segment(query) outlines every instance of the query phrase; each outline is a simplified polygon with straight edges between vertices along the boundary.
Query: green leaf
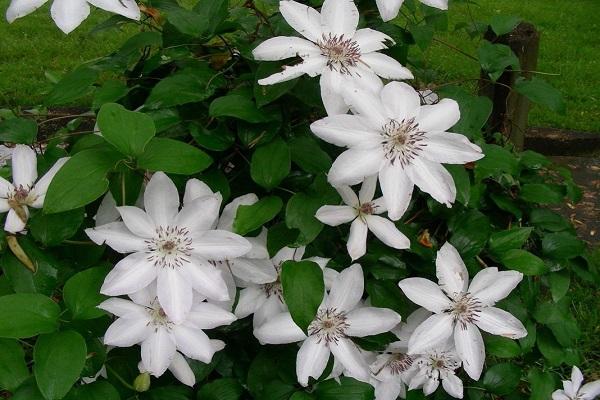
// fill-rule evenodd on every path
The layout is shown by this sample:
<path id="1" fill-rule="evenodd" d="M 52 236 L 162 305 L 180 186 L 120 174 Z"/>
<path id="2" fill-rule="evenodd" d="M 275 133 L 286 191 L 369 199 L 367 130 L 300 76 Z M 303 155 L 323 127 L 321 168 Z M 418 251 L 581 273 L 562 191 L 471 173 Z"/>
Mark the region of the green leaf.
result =
<path id="1" fill-rule="evenodd" d="M 288 228 L 295 228 L 299 230 L 300 234 L 294 243 L 300 245 L 305 245 L 313 241 L 319 235 L 324 225 L 314 217 L 315 213 L 322 204 L 319 199 L 304 193 L 295 193 L 288 201 L 286 208 L 285 222 Z"/>
<path id="2" fill-rule="evenodd" d="M 276 139 L 264 145 L 258 147 L 254 152 L 251 160 L 250 171 L 252 179 L 261 186 L 269 190 L 274 188 L 289 174 L 291 167 L 290 149 L 286 142 L 277 137 Z"/>
<path id="3" fill-rule="evenodd" d="M 521 348 L 517 342 L 513 340 L 499 336 L 490 336 L 485 336 L 485 345 L 486 353 L 500 358 L 512 358 L 517 357 L 521 355 Z"/>
<path id="4" fill-rule="evenodd" d="M 286 304 L 294 321 L 302 330 L 306 332 L 309 325 L 314 319 L 319 306 L 322 302 L 325 289 L 324 284 L 323 271 L 317 263 L 310 261 L 287 261 L 282 264 L 281 280 L 283 295 Z"/>
<path id="5" fill-rule="evenodd" d="M 545 235 L 542 240 L 542 251 L 545 256 L 555 259 L 568 259 L 583 255 L 585 248 L 585 243 L 579 239 L 574 235 L 567 232 L 559 232 L 555 233 L 550 233 Z"/>
<path id="6" fill-rule="evenodd" d="M 97 308 L 98 304 L 103 301 L 106 297 L 100 294 L 100 288 L 108 272 L 106 268 L 102 267 L 97 267 L 82 271 L 76 274 L 67 281 L 63 290 L 63 295 L 66 306 L 71 312 L 74 319 L 90 319 L 97 318 L 104 315 L 103 311 Z"/>
<path id="7" fill-rule="evenodd" d="M 190 125 L 190 132 L 195 141 L 201 146 L 209 150 L 218 151 L 224 151 L 231 147 L 235 141 L 235 135 L 224 122 L 219 122 L 216 128 L 212 129 L 208 129 L 204 126 L 194 123 Z"/>
<path id="8" fill-rule="evenodd" d="M 292 395 L 289 399 L 290 400 L 315 400 L 315 397 L 310 394 L 306 392 L 297 392 L 293 394 Z"/>
<path id="9" fill-rule="evenodd" d="M 411 311 L 405 299 L 406 298 L 398 286 L 396 281 L 388 280 L 381 281 L 371 280 L 367 280 L 365 287 L 371 301 L 371 303 L 374 307 L 387 308 L 391 309 L 402 315 L 406 315 Z"/>
<path id="10" fill-rule="evenodd" d="M 534 228 L 529 227 L 525 227 L 521 228 L 515 228 L 508 230 L 493 233 L 490 237 L 488 244 L 489 251 L 497 256 L 511 249 L 517 249 L 522 247 L 528 239 Z"/>
<path id="11" fill-rule="evenodd" d="M 459 214 L 455 214 L 449 222 L 449 229 L 453 233 L 449 241 L 454 245 L 464 259 L 466 259 L 477 256 L 485 246 L 491 231 L 490 222 L 487 216 L 476 210 L 472 210 Z"/>
<path id="12" fill-rule="evenodd" d="M 97 148 L 82 151 L 71 157 L 55 176 L 50 185 L 44 203 L 44 212 L 51 214 L 72 210 L 87 205 L 102 196 L 108 188 L 109 182 L 107 178 L 108 172 L 115 167 L 118 161 L 122 159 L 122 155 L 115 151 L 107 149 Z"/>
<path id="13" fill-rule="evenodd" d="M 347 377 L 342 377 L 339 379 L 340 383 L 333 379 L 326 380 L 318 384 L 314 392 L 318 400 L 370 400 L 374 399 L 374 388 L 369 384 Z"/>
<path id="14" fill-rule="evenodd" d="M 3 389 L 13 393 L 29 376 L 29 372 L 25 360 L 25 354 L 21 346 L 17 340 L 11 339 L 0 339 L 0 368 L 0 390 Z"/>
<path id="15" fill-rule="evenodd" d="M 289 144 L 291 152 L 291 160 L 303 170 L 306 172 L 314 174 L 325 173 L 329 170 L 332 164 L 332 161 L 330 157 L 326 152 L 322 150 L 317 141 L 308 136 L 300 136 L 292 139 Z"/>
<path id="16" fill-rule="evenodd" d="M 99 72 L 97 70 L 84 66 L 82 66 L 67 74 L 53 87 L 51 91 L 45 99 L 45 104 L 49 106 L 61 105 L 73 102 L 87 94 L 98 77 Z"/>
<path id="17" fill-rule="evenodd" d="M 269 114 L 257 108 L 253 101 L 249 98 L 238 94 L 231 94 L 226 96 L 217 98 L 210 103 L 209 112 L 210 117 L 230 117 L 253 123 L 257 123 L 268 122 L 274 118 L 268 116 Z"/>
<path id="18" fill-rule="evenodd" d="M 501 44 L 493 44 L 487 41 L 483 41 L 478 50 L 478 56 L 482 69 L 488 72 L 492 80 L 497 80 L 502 74 L 507 67 L 512 67 L 515 69 L 519 69 L 519 61 L 509 46 Z"/>
<path id="19" fill-rule="evenodd" d="M 243 388 L 237 379 L 227 378 L 217 379 L 202 386 L 197 395 L 198 400 L 238 400 L 241 396 L 243 392 Z"/>
<path id="20" fill-rule="evenodd" d="M 281 198 L 274 196 L 270 196 L 260 200 L 256 203 L 251 205 L 240 205 L 237 211 L 233 224 L 234 232 L 239 234 L 244 235 L 257 229 L 274 218 L 281 210 L 283 206 Z"/>
<path id="21" fill-rule="evenodd" d="M 493 108 L 492 102 L 489 98 L 482 96 L 474 96 L 471 92 L 456 86 L 450 86 L 440 89 L 439 93 L 441 96 L 450 98 L 455 100 L 459 103 L 460 113 L 460 121 L 452 128 L 452 132 L 462 133 L 471 139 L 481 137 L 481 130 L 488 120 Z"/>
<path id="22" fill-rule="evenodd" d="M 295 79 L 271 85 L 262 85 L 258 84 L 258 80 L 265 78 L 273 74 L 281 72 L 281 66 L 277 63 L 271 63 L 261 62 L 256 71 L 253 90 L 256 103 L 259 108 L 272 102 L 279 98 L 291 90 L 296 84 L 298 80 Z"/>
<path id="23" fill-rule="evenodd" d="M 149 391 L 145 393 L 144 400 L 190 400 L 192 395 L 192 389 L 182 385 L 177 386 L 164 386 L 158 387 Z"/>
<path id="24" fill-rule="evenodd" d="M 518 366 L 506 363 L 497 364 L 489 368 L 486 372 L 483 378 L 483 384 L 486 389 L 497 395 L 507 395 L 517 388 L 519 384 L 522 370 Z"/>
<path id="25" fill-rule="evenodd" d="M 59 306 L 48 297 L 40 294 L 13 294 L 0 297 L 0 321 L 4 321 L 0 326 L 0 337 L 9 338 L 29 338 L 44 333 L 54 332 L 58 327 L 58 320 L 60 312 Z"/>
<path id="26" fill-rule="evenodd" d="M 202 36 L 206 38 L 212 37 L 221 23 L 227 18 L 229 11 L 229 0 L 199 0 L 194 7 L 194 10 L 202 17 Z"/>
<path id="27" fill-rule="evenodd" d="M 530 150 L 526 150 L 519 154 L 519 164 L 524 168 L 535 170 L 538 170 L 545 167 L 550 166 L 551 162 L 548 158 L 543 155 L 536 152 Z"/>
<path id="28" fill-rule="evenodd" d="M 161 171 L 168 173 L 187 175 L 191 175 L 205 170 L 212 162 L 212 158 L 207 154 L 198 148 L 178 140 L 166 138 L 153 138 L 147 146 L 145 151 L 137 160 L 139 168 L 146 169 L 152 171 Z"/>
<path id="29" fill-rule="evenodd" d="M 67 400 L 121 400 L 119 393 L 108 381 L 97 381 L 85 385 L 73 387 L 73 388 L 64 399 Z"/>
<path id="30" fill-rule="evenodd" d="M 38 126 L 35 120 L 22 118 L 13 118 L 0 121 L 0 142 L 7 142 L 21 144 L 32 144 L 36 139 L 38 131 Z"/>
<path id="31" fill-rule="evenodd" d="M 202 16 L 195 12 L 181 7 L 174 7 L 166 12 L 167 20 L 181 33 L 194 37 L 200 37 L 204 30 L 203 26 L 205 22 Z"/>
<path id="32" fill-rule="evenodd" d="M 10 400 L 46 400 L 42 395 L 39 390 L 37 386 L 33 377 L 31 377 L 24 382 L 13 394 Z"/>
<path id="33" fill-rule="evenodd" d="M 117 80 L 108 80 L 96 91 L 93 102 L 92 108 L 95 110 L 99 109 L 101 106 L 107 103 L 114 103 L 125 96 L 126 96 L 130 89 L 128 87 L 124 82 Z"/>
<path id="34" fill-rule="evenodd" d="M 552 273 L 548 275 L 548 281 L 553 301 L 557 302 L 563 298 L 567 293 L 569 289 L 571 279 L 568 271 L 558 271 Z"/>
<path id="35" fill-rule="evenodd" d="M 490 23 L 491 28 L 497 36 L 501 36 L 510 32 L 521 22 L 521 17 L 500 14 L 492 16 Z"/>
<path id="36" fill-rule="evenodd" d="M 249 392 L 253 395 L 255 399 L 274 400 L 287 400 L 292 393 L 296 391 L 297 379 L 295 371 L 297 352 L 297 346 L 292 345 L 284 346 L 267 346 L 260 349 L 258 354 L 251 363 L 248 370 L 247 381 L 247 387 Z"/>
<path id="37" fill-rule="evenodd" d="M 69 239 L 75 235 L 83 222 L 85 210 L 82 208 L 55 214 L 46 214 L 42 212 L 38 213 L 29 220 L 29 225 L 30 231 L 35 240 L 41 243 L 45 246 L 55 246 L 61 244 L 65 240 Z"/>
<path id="38" fill-rule="evenodd" d="M 34 373 L 38 387 L 46 399 L 51 400 L 63 398 L 69 391 L 73 385 L 79 378 L 84 366 L 87 354 L 87 350 L 85 340 L 78 332 L 68 330 L 40 336 L 35 345 L 33 354 L 34 364 Z"/>
<path id="39" fill-rule="evenodd" d="M 540 351 L 550 366 L 560 366 L 563 362 L 569 365 L 577 365 L 580 361 L 580 357 L 577 351 L 570 348 L 567 348 L 559 344 L 550 332 L 546 329 L 539 329 L 537 335 L 537 346 Z"/>
<path id="40" fill-rule="evenodd" d="M 561 185 L 556 185 L 537 183 L 531 183 L 527 184 L 523 184 L 520 189 L 519 196 L 522 200 L 533 203 L 546 204 L 557 204 L 562 202 L 565 195 L 564 189 Z"/>
<path id="41" fill-rule="evenodd" d="M 549 267 L 538 257 L 527 251 L 519 249 L 513 249 L 508 251 L 500 256 L 502 264 L 511 269 L 521 272 L 525 275 L 541 275 L 546 273 L 549 271 Z"/>
<path id="42" fill-rule="evenodd" d="M 130 111 L 118 104 L 114 103 L 109 103 L 102 106 L 98 114 L 98 125 L 103 137 L 123 154 L 136 157 L 142 154 L 149 141 L 154 137 L 156 133 L 154 123 L 151 117 L 143 113 Z"/>
<path id="43" fill-rule="evenodd" d="M 555 382 L 552 373 L 546 371 L 542 371 L 537 368 L 529 370 L 527 377 L 530 384 L 531 392 L 529 400 L 546 400 L 551 398 L 551 394 L 555 391 Z"/>
<path id="44" fill-rule="evenodd" d="M 452 176 L 456 189 L 456 201 L 466 206 L 469 204 L 471 193 L 471 184 L 468 172 L 463 165 L 445 165 L 445 167 Z"/>
<path id="45" fill-rule="evenodd" d="M 535 103 L 546 106 L 553 111 L 562 114 L 566 114 L 566 104 L 561 92 L 542 79 L 534 75 L 530 80 L 520 77 L 515 81 L 515 90 Z"/>
<path id="46" fill-rule="evenodd" d="M 485 144 L 481 146 L 485 157 L 477 161 L 475 165 L 475 180 L 479 182 L 488 177 L 498 178 L 503 174 L 516 175 L 518 170 L 518 161 L 514 154 L 500 146 L 491 144 Z"/>
<path id="47" fill-rule="evenodd" d="M 572 227 L 568 220 L 563 217 L 559 214 L 550 210 L 542 208 L 536 208 L 532 210 L 529 216 L 531 224 L 535 225 L 535 226 L 548 231 L 555 232 L 567 230 L 572 228 Z"/>

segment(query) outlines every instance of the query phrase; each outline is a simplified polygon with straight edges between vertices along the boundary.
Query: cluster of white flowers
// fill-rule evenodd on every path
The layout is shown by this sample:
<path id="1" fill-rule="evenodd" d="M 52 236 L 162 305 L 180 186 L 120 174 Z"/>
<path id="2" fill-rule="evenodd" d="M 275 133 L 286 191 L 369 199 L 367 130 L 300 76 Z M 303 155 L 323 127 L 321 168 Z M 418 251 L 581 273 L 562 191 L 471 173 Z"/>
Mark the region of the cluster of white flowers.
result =
<path id="1" fill-rule="evenodd" d="M 563 381 L 563 389 L 556 390 L 552 394 L 552 400 L 593 400 L 600 396 L 600 380 L 593 381 L 582 385 L 584 378 L 578 367 L 573 366 L 570 380 Z"/>

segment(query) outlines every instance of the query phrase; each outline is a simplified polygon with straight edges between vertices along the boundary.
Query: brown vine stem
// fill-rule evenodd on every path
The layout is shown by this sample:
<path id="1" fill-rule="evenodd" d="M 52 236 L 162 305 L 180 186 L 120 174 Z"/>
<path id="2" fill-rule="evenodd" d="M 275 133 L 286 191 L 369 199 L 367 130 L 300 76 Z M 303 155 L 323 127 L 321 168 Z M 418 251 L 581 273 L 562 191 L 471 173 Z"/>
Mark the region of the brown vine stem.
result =
<path id="1" fill-rule="evenodd" d="M 438 43 L 442 44 L 455 51 L 475 61 L 479 62 L 478 58 L 477 58 L 472 55 L 467 53 L 455 46 L 451 44 L 439 39 L 434 37 L 433 40 L 434 41 Z"/>

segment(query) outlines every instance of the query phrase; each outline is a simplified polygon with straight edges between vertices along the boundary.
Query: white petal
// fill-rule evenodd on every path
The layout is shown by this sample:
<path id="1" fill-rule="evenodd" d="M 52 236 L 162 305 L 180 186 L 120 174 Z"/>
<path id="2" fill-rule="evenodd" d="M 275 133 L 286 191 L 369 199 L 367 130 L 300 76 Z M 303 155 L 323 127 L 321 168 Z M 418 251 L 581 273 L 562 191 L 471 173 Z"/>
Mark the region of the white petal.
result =
<path id="1" fill-rule="evenodd" d="M 507 297 L 516 287 L 522 281 L 523 274 L 517 271 L 502 271 L 498 272 L 496 268 L 485 268 L 475 276 L 469 288 L 469 292 L 481 302 L 487 305 L 493 305 L 497 302 Z"/>
<path id="2" fill-rule="evenodd" d="M 361 182 L 367 177 L 376 174 L 379 170 L 381 164 L 385 157 L 382 149 L 378 147 L 376 148 L 364 149 L 352 148 L 343 152 L 334 162 L 328 174 L 328 180 L 333 186 L 348 185 L 353 185 Z"/>
<path id="3" fill-rule="evenodd" d="M 319 120 L 311 124 L 310 128 L 315 135 L 327 142 L 342 147 L 350 147 L 363 145 L 367 146 L 372 145 L 377 145 L 380 141 L 380 136 L 368 123 L 363 117 L 356 115 L 343 114 L 339 115 L 332 115 Z"/>
<path id="4" fill-rule="evenodd" d="M 86 0 L 91 4 L 97 7 L 110 12 L 116 13 L 131 19 L 138 20 L 140 19 L 140 12 L 139 8 L 137 4 L 134 0 Z"/>
<path id="5" fill-rule="evenodd" d="M 406 249 L 410 248 L 410 240 L 401 232 L 397 228 L 393 222 L 380 216 L 372 215 L 368 215 L 366 219 L 369 230 L 374 233 L 376 237 L 388 246 L 398 249 Z"/>
<path id="6" fill-rule="evenodd" d="M 485 352 L 483 340 L 478 328 L 474 324 L 470 323 L 464 324 L 460 322 L 456 324 L 454 332 L 454 340 L 457 354 L 463 362 L 463 368 L 472 379 L 479 380 L 485 359 Z"/>
<path id="7" fill-rule="evenodd" d="M 287 311 L 287 307 L 283 304 L 281 299 L 276 295 L 272 295 L 267 298 L 265 293 L 264 295 L 266 299 L 261 306 L 256 309 L 253 316 L 253 325 L 255 329 L 261 326 L 266 322 L 270 320 L 281 313 Z"/>
<path id="8" fill-rule="evenodd" d="M 118 221 L 120 218 L 120 214 L 117 209 L 117 205 L 115 200 L 109 190 L 105 195 L 102 200 L 95 216 L 94 217 L 96 227 L 104 225 L 109 223 Z"/>
<path id="9" fill-rule="evenodd" d="M 186 184 L 183 201 L 184 205 L 200 197 L 216 195 L 220 196 L 220 192 L 214 193 L 208 185 L 202 181 L 198 179 L 193 178 L 188 180 Z"/>
<path id="10" fill-rule="evenodd" d="M 346 185 L 341 185 L 343 186 L 334 187 L 342 199 L 345 204 L 352 207 L 356 207 L 360 206 L 359 199 L 354 191 L 351 187 Z"/>
<path id="11" fill-rule="evenodd" d="M 344 366 L 350 376 L 358 380 L 365 382 L 369 382 L 370 372 L 367 364 L 356 345 L 350 340 L 346 338 L 340 338 L 336 341 L 330 342 L 329 347 L 335 358 L 338 361 Z"/>
<path id="12" fill-rule="evenodd" d="M 157 377 L 161 376 L 172 362 L 176 352 L 176 347 L 170 333 L 165 328 L 159 327 L 145 340 L 141 343 L 141 355 L 142 361 L 148 372 Z"/>
<path id="13" fill-rule="evenodd" d="M 157 282 L 157 291 L 158 299 L 163 309 L 169 318 L 176 323 L 180 323 L 185 320 L 185 317 L 191 308 L 193 295 L 191 283 L 186 279 L 186 275 L 177 269 L 164 268 L 158 273 Z"/>
<path id="14" fill-rule="evenodd" d="M 478 145 L 473 144 L 463 135 L 446 132 L 428 132 L 426 135 L 427 144 L 423 149 L 423 156 L 433 162 L 452 164 L 464 164 L 481 159 L 484 155 Z"/>
<path id="15" fill-rule="evenodd" d="M 89 16 L 90 8 L 86 0 L 54 0 L 51 9 L 51 15 L 57 26 L 66 34 L 68 34 L 76 28 Z"/>
<path id="16" fill-rule="evenodd" d="M 311 42 L 302 38 L 294 37 L 279 36 L 267 39 L 254 49 L 252 53 L 255 60 L 264 60 L 268 61 L 281 60 L 293 57 L 300 57 L 304 58 L 320 51 L 318 47 Z"/>
<path id="17" fill-rule="evenodd" d="M 13 151 L 12 162 L 12 172 L 13 182 L 15 187 L 23 186 L 23 188 L 30 189 L 37 178 L 37 160 L 35 151 L 31 148 L 29 146 L 18 144 Z"/>
<path id="18" fill-rule="evenodd" d="M 400 165 L 391 165 L 388 163 L 379 171 L 379 176 L 381 188 L 388 213 L 389 218 L 394 221 L 399 220 L 405 213 L 409 206 L 414 186 L 412 181 L 409 179 L 404 170 Z"/>
<path id="19" fill-rule="evenodd" d="M 221 260 L 243 256 L 251 249 L 250 243 L 243 237 L 234 233 L 222 230 L 208 230 L 210 231 L 198 232 L 194 238 L 193 243 L 193 254 L 209 259 L 216 260 Z"/>
<path id="20" fill-rule="evenodd" d="M 376 382 L 375 387 L 375 398 L 378 400 L 396 400 L 401 394 L 403 387 L 403 383 L 399 381 L 391 380 L 384 381 L 380 381 Z M 405 396 L 402 397 L 405 398 Z"/>
<path id="21" fill-rule="evenodd" d="M 296 369 L 296 374 L 298 378 L 298 382 L 305 387 L 308 385 L 308 381 L 310 377 L 317 379 L 321 376 L 327 364 L 329 358 L 330 352 L 329 348 L 316 336 L 310 336 L 304 341 L 297 354 Z"/>
<path id="22" fill-rule="evenodd" d="M 222 298 L 229 297 L 224 300 L 218 300 L 207 298 L 207 302 L 215 305 L 225 310 L 229 311 L 233 310 L 233 306 L 236 300 L 237 290 L 236 283 L 232 274 L 230 270 L 225 266 L 219 263 L 218 262 L 215 266 L 221 274 L 221 278 L 225 283 L 227 289 L 226 293 L 221 293 Z M 201 293 L 195 292 L 197 298 Z M 205 295 L 200 297 L 206 297 Z"/>
<path id="23" fill-rule="evenodd" d="M 186 319 L 186 323 L 192 324 L 198 329 L 213 329 L 222 326 L 229 325 L 237 319 L 235 315 L 213 304 L 205 302 L 196 304 L 191 310 Z"/>
<path id="24" fill-rule="evenodd" d="M 230 299 L 229 292 L 221 270 L 220 270 L 206 261 L 198 257 L 194 257 L 191 262 L 191 263 L 185 266 L 185 274 L 191 285 L 198 293 L 212 300 L 221 301 L 225 301 Z"/>
<path id="25" fill-rule="evenodd" d="M 301 63 L 291 66 L 284 66 L 283 71 L 269 76 L 269 77 L 258 80 L 258 84 L 263 85 L 270 85 L 287 81 L 294 79 L 306 74 L 312 77 L 319 75 L 325 66 L 326 61 L 325 57 L 318 56 L 307 58 Z"/>
<path id="26" fill-rule="evenodd" d="M 249 315 L 253 313 L 257 309 L 266 301 L 266 297 L 263 291 L 258 287 L 248 287 L 241 290 L 239 296 L 238 302 L 234 311 L 235 315 L 239 318 L 244 318 Z"/>
<path id="27" fill-rule="evenodd" d="M 438 279 L 440 287 L 451 297 L 452 297 L 467 290 L 469 276 L 465 265 L 457 250 L 448 241 L 439 250 L 436 257 L 436 275 Z"/>
<path id="28" fill-rule="evenodd" d="M 387 47 L 386 42 L 393 44 L 394 42 L 392 38 L 385 34 L 381 32 L 373 30 L 369 28 L 365 28 L 361 29 L 358 29 L 353 36 L 353 40 L 356 41 L 359 46 L 362 54 L 368 53 L 388 48 Z"/>
<path id="29" fill-rule="evenodd" d="M 402 5 L 405 0 L 376 0 L 377 6 L 383 21 L 389 21 L 393 19 L 397 16 Z"/>
<path id="30" fill-rule="evenodd" d="M 6 17 L 8 22 L 11 23 L 17 19 L 27 15 L 34 11 L 41 6 L 47 2 L 47 0 L 12 0 L 6 12 Z"/>
<path id="31" fill-rule="evenodd" d="M 451 315 L 445 314 L 434 314 L 416 328 L 409 341 L 409 354 L 420 354 L 427 350 L 437 347 L 445 343 L 453 333 L 454 321 Z"/>
<path id="32" fill-rule="evenodd" d="M 373 200 L 377 185 L 377 180 L 378 178 L 376 174 L 372 176 L 368 177 L 363 181 L 361 188 L 359 192 L 359 199 L 362 204 L 369 202 Z"/>
<path id="33" fill-rule="evenodd" d="M 168 368 L 175 377 L 177 379 L 184 384 L 191 387 L 195 384 L 196 380 L 193 372 L 186 360 L 180 353 L 176 352 L 171 363 Z"/>
<path id="34" fill-rule="evenodd" d="M 579 391 L 579 393 L 583 398 L 585 400 L 593 400 L 600 396 L 600 380 L 596 380 L 596 381 L 585 384 Z"/>
<path id="35" fill-rule="evenodd" d="M 358 10 L 353 0 L 325 0 L 322 6 L 321 11 L 322 28 L 323 32 L 331 33 L 338 36 L 343 35 L 347 38 L 354 36 L 359 19 L 359 15 Z"/>
<path id="36" fill-rule="evenodd" d="M 246 282 L 261 284 L 272 282 L 277 279 L 277 273 L 272 262 L 268 259 L 261 260 L 259 259 L 238 258 L 227 261 L 232 272 L 236 277 Z"/>
<path id="37" fill-rule="evenodd" d="M 425 132 L 436 131 L 447 131 L 459 121 L 460 117 L 460 113 L 458 103 L 451 99 L 442 99 L 439 103 L 432 105 L 426 105 L 421 107 L 417 120 L 420 130 Z"/>
<path id="38" fill-rule="evenodd" d="M 56 174 L 69 159 L 67 156 L 58 160 L 35 184 L 30 194 L 31 195 L 39 198 L 45 195 L 50 184 Z M 34 208 L 39 208 L 43 205 L 43 201 L 42 204 L 33 204 Z"/>
<path id="39" fill-rule="evenodd" d="M 245 195 L 237 197 L 224 207 L 223 211 L 219 220 L 217 227 L 220 230 L 233 231 L 233 222 L 236 216 L 239 206 L 244 205 L 250 205 L 255 204 L 259 200 L 257 195 L 253 193 L 250 193 Z"/>
<path id="40" fill-rule="evenodd" d="M 362 297 L 364 289 L 364 280 L 362 268 L 359 264 L 353 264 L 341 272 L 333 283 L 327 301 L 327 308 L 334 308 L 341 312 L 347 312 L 354 309 Z"/>
<path id="41" fill-rule="evenodd" d="M 107 345 L 122 347 L 130 347 L 145 340 L 152 331 L 152 329 L 149 325 L 149 318 L 119 318 L 111 324 L 104 335 L 103 341 Z"/>
<path id="42" fill-rule="evenodd" d="M 187 356 L 187 357 L 201 361 L 205 363 L 210 363 L 215 352 L 215 350 L 211 344 L 207 335 L 201 329 L 195 329 L 182 325 L 173 328 L 172 332 L 176 342 L 177 349 Z"/>
<path id="43" fill-rule="evenodd" d="M 133 320 L 134 316 L 147 314 L 146 308 L 131 301 L 120 298 L 114 297 L 106 300 L 99 304 L 97 307 L 119 317 L 124 317 L 129 315 Z"/>
<path id="44" fill-rule="evenodd" d="M 369 123 L 372 128 L 379 130 L 388 122 L 385 116 L 385 109 L 381 101 L 381 98 L 374 92 L 362 90 L 357 87 L 349 86 L 344 92 L 344 98 L 346 102 L 355 114 L 359 114 L 366 119 L 364 121 Z"/>
<path id="45" fill-rule="evenodd" d="M 174 225 L 180 227 L 187 227 L 191 232 L 204 231 L 213 229 L 216 223 L 219 213 L 219 209 L 221 201 L 220 196 L 213 195 L 198 198 L 187 203 L 176 216 Z"/>
<path id="46" fill-rule="evenodd" d="M 325 224 L 332 226 L 337 226 L 354 220 L 357 216 L 356 210 L 352 207 L 346 206 L 335 206 L 327 205 L 319 208 L 316 213 L 315 216 L 318 220 Z"/>
<path id="47" fill-rule="evenodd" d="M 4 199 L 8 198 L 9 193 L 14 192 L 14 185 L 2 177 L 0 177 L 0 198 L 4 198 Z"/>
<path id="48" fill-rule="evenodd" d="M 127 228 L 135 235 L 144 238 L 151 238 L 155 236 L 156 232 L 156 227 L 151 217 L 145 212 L 139 208 L 132 206 L 125 206 L 121 207 L 116 207 Z"/>
<path id="49" fill-rule="evenodd" d="M 345 114 L 349 108 L 345 102 L 342 94 L 342 90 L 344 83 L 346 80 L 342 74 L 329 68 L 324 68 L 321 73 L 320 83 L 321 97 L 326 111 L 328 115 L 332 116 L 340 114 Z"/>
<path id="50" fill-rule="evenodd" d="M 573 366 L 571 374 L 571 382 L 575 392 L 578 392 L 583 382 L 584 378 L 581 372 L 577 366 Z"/>
<path id="51" fill-rule="evenodd" d="M 401 316 L 392 310 L 384 308 L 368 307 L 362 307 L 352 311 L 347 314 L 347 322 L 349 326 L 346 330 L 347 336 L 362 337 L 388 332 L 397 325 L 401 320 Z"/>
<path id="52" fill-rule="evenodd" d="M 156 225 L 166 227 L 172 224 L 179 209 L 179 195 L 176 187 L 169 177 L 162 172 L 156 172 L 147 184 L 144 195 L 144 206 L 146 211 L 154 221 Z"/>
<path id="53" fill-rule="evenodd" d="M 268 230 L 264 227 L 263 227 L 260 234 L 255 237 L 245 237 L 250 242 L 251 246 L 250 252 L 246 253 L 244 257 L 252 259 L 268 259 L 269 255 L 267 247 L 267 238 Z"/>
<path id="54" fill-rule="evenodd" d="M 91 228 L 86 229 L 85 232 L 90 239 L 96 244 L 101 245 L 105 243 L 117 252 L 124 253 L 128 253 L 146 250 L 147 246 L 144 239 L 133 234 L 128 230 L 123 222 L 114 222 L 91 229 Z"/>
<path id="55" fill-rule="evenodd" d="M 153 263 L 148 260 L 148 254 L 141 252 L 136 252 L 119 261 L 106 277 L 100 290 L 102 294 L 114 296 L 133 293 L 138 291 L 149 285 L 157 276 L 157 268 Z"/>
<path id="56" fill-rule="evenodd" d="M 445 391 L 450 395 L 455 398 L 463 399 L 463 385 L 462 380 L 452 373 L 445 376 L 442 380 L 442 385 Z"/>
<path id="57" fill-rule="evenodd" d="M 405 67 L 396 60 L 382 53 L 373 52 L 371 53 L 363 54 L 361 57 L 361 61 L 365 63 L 372 71 L 382 78 L 399 80 L 408 79 L 413 79 L 414 77 L 408 68 Z"/>
<path id="58" fill-rule="evenodd" d="M 289 312 L 284 312 L 274 316 L 259 327 L 254 329 L 254 335 L 261 343 L 276 344 L 282 344 L 298 342 L 306 338 L 306 336 L 302 330 L 295 324 Z"/>
<path id="59" fill-rule="evenodd" d="M 527 335 L 527 331 L 521 322 L 511 314 L 503 310 L 493 307 L 485 307 L 480 311 L 475 323 L 479 328 L 489 333 L 513 339 L 517 339 L 525 337 Z"/>
<path id="60" fill-rule="evenodd" d="M 382 102 L 385 108 L 386 116 L 399 122 L 403 121 L 407 121 L 419 115 L 420 105 L 420 97 L 417 91 L 408 84 L 401 82 L 391 82 L 386 85 L 381 92 L 381 96 Z"/>
<path id="61" fill-rule="evenodd" d="M 431 195 L 438 202 L 450 207 L 456 197 L 456 190 L 453 179 L 449 172 L 441 164 L 427 160 L 421 156 L 411 160 L 411 164 L 406 169 L 407 174 L 414 184 L 418 186 L 420 190 Z"/>
<path id="62" fill-rule="evenodd" d="M 316 42 L 321 39 L 322 30 L 321 29 L 321 14 L 313 8 L 306 6 L 295 1 L 284 0 L 280 2 L 280 12 L 290 26 L 305 37 L 313 42 Z"/>
<path id="63" fill-rule="evenodd" d="M 420 0 L 421 2 L 422 3 L 431 7 L 437 8 L 443 10 L 447 10 L 448 8 L 448 0 Z"/>
<path id="64" fill-rule="evenodd" d="M 26 218 L 24 222 L 15 210 L 11 208 L 8 212 L 5 223 L 4 230 L 11 233 L 20 233 L 25 229 L 27 220 L 29 216 L 29 213 L 27 207 L 22 207 L 23 212 L 25 213 L 24 217 Z"/>
<path id="65" fill-rule="evenodd" d="M 439 313 L 450 307 L 452 303 L 442 291 L 438 285 L 431 281 L 423 278 L 408 278 L 399 282 L 400 287 L 404 293 L 412 302 L 421 306 L 435 313 Z"/>
<path id="66" fill-rule="evenodd" d="M 439 379 L 438 379 L 434 377 L 430 378 L 424 383 L 423 388 L 423 395 L 428 396 L 435 392 L 439 386 Z"/>
<path id="67" fill-rule="evenodd" d="M 285 261 L 290 260 L 300 261 L 304 254 L 306 247 L 302 246 L 297 248 L 285 247 L 281 249 L 276 253 L 272 259 L 274 265 L 279 265 Z"/>

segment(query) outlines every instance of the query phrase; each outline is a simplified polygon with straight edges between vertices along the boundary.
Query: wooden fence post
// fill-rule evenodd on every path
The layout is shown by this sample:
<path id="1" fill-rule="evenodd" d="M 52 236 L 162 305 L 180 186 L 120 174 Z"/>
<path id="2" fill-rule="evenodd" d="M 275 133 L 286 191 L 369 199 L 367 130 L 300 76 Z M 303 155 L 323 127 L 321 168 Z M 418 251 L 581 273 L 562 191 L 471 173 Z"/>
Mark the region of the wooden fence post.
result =
<path id="1" fill-rule="evenodd" d="M 479 94 L 490 98 L 493 103 L 493 110 L 487 125 L 488 132 L 501 132 L 511 140 L 517 150 L 522 150 L 528 122 L 528 115 L 530 107 L 530 100 L 518 93 L 514 89 L 515 80 L 519 77 L 530 79 L 533 71 L 537 70 L 540 34 L 531 23 L 522 22 L 509 33 L 501 36 L 496 36 L 490 28 L 483 37 L 490 42 L 508 45 L 513 51 L 519 60 L 521 68 L 517 72 L 509 67 L 495 83 L 490 80 L 488 75 L 485 71 L 481 71 L 481 77 L 479 83 Z"/>

